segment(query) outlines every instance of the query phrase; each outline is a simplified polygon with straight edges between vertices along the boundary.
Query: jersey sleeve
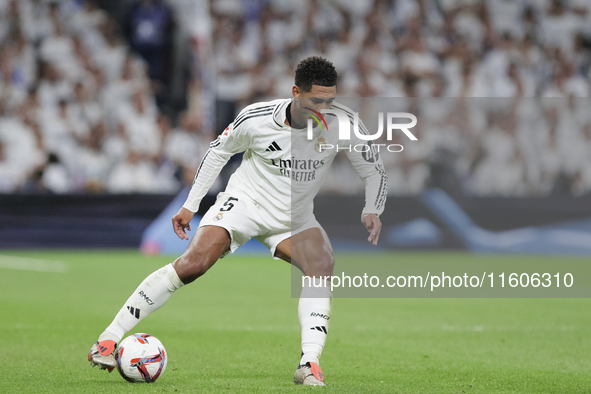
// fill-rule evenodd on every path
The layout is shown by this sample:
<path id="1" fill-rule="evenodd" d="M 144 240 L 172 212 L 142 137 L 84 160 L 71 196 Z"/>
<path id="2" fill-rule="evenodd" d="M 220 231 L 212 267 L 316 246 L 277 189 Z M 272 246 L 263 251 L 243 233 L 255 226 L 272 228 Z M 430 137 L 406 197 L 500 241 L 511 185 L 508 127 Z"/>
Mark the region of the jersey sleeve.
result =
<path id="1" fill-rule="evenodd" d="M 202 160 L 195 176 L 191 190 L 188 197 L 183 206 L 183 207 L 192 212 L 197 212 L 201 201 L 219 174 L 221 170 L 234 154 L 246 151 L 250 146 L 249 132 L 245 124 L 240 124 L 237 128 L 233 125 L 237 122 L 232 122 L 216 140 L 211 143 L 209 148 Z"/>
<path id="2" fill-rule="evenodd" d="M 388 189 L 388 178 L 381 159 L 378 148 L 374 145 L 373 141 L 365 141 L 358 138 L 352 132 L 351 145 L 365 145 L 366 147 L 359 152 L 354 149 L 346 151 L 348 157 L 354 167 L 365 184 L 365 206 L 361 214 L 372 213 L 379 216 L 384 210 Z M 364 134 L 368 134 L 367 130 L 359 119 L 360 131 Z"/>

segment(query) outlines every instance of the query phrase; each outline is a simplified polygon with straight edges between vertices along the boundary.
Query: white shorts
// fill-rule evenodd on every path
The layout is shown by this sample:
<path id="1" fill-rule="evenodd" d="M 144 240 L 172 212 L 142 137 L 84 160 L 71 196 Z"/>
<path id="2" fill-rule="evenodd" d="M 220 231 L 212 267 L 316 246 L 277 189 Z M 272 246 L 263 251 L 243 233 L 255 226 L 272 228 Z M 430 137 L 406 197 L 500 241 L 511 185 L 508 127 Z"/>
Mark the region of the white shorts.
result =
<path id="1" fill-rule="evenodd" d="M 230 252 L 234 253 L 241 245 L 254 238 L 266 246 L 270 250 L 272 257 L 276 260 L 275 253 L 277 245 L 282 241 L 292 236 L 291 223 L 280 222 L 272 216 L 261 206 L 247 197 L 233 193 L 222 192 L 218 194 L 215 204 L 211 206 L 199 223 L 199 227 L 208 226 L 218 226 L 227 230 L 231 239 Z M 305 224 L 296 230 L 295 234 L 314 227 L 322 228 L 312 214 Z"/>

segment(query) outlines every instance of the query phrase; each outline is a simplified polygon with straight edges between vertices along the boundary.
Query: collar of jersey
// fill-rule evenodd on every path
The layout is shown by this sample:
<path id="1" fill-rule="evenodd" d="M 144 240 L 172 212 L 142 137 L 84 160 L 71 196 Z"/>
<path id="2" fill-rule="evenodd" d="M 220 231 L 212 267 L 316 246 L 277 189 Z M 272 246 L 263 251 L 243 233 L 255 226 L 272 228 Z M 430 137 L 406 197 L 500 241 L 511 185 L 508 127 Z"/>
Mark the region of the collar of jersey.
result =
<path id="1" fill-rule="evenodd" d="M 277 124 L 281 125 L 283 128 L 291 130 L 292 128 L 289 126 L 285 124 L 286 119 L 287 121 L 286 110 L 288 106 L 292 101 L 292 99 L 287 99 L 282 103 L 280 104 L 278 110 L 275 112 L 274 117 Z"/>

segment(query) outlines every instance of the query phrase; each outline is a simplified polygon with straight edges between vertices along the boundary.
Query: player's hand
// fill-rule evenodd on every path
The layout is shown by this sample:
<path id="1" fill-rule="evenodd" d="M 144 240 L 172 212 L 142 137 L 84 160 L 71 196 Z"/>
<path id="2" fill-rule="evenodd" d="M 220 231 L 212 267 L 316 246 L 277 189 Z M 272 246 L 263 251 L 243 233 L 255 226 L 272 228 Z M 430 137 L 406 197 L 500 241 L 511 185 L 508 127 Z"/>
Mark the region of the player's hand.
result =
<path id="1" fill-rule="evenodd" d="M 189 240 L 189 236 L 187 234 L 185 230 L 191 231 L 190 222 L 194 214 L 194 213 L 182 207 L 172 219 L 173 228 L 178 237 L 181 239 Z"/>
<path id="2" fill-rule="evenodd" d="M 377 215 L 369 213 L 365 213 L 367 214 L 363 214 L 361 220 L 370 234 L 368 238 L 368 242 L 370 242 L 375 246 L 377 245 L 382 226 L 381 222 Z"/>

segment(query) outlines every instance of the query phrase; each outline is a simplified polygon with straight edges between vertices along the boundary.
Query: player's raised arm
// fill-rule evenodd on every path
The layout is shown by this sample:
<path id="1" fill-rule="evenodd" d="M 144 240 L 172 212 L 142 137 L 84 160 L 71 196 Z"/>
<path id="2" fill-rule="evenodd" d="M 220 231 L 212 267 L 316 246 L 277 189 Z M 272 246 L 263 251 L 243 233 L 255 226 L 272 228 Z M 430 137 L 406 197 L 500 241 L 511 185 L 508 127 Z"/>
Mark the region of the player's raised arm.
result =
<path id="1" fill-rule="evenodd" d="M 189 240 L 185 230 L 191 230 L 189 223 L 194 215 L 198 210 L 201 201 L 227 162 L 234 154 L 245 151 L 249 148 L 249 140 L 246 135 L 248 130 L 240 126 L 236 128 L 232 122 L 217 139 L 210 144 L 210 147 L 204 156 L 196 173 L 192 187 L 188 197 L 183 206 L 172 219 L 173 229 L 179 238 Z"/>

